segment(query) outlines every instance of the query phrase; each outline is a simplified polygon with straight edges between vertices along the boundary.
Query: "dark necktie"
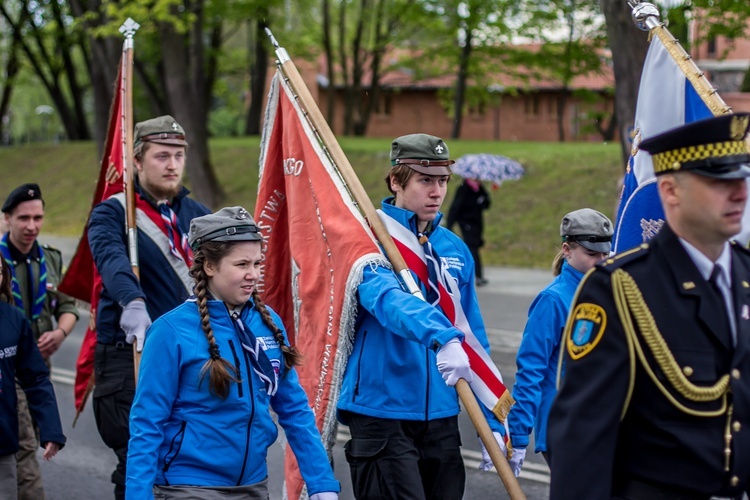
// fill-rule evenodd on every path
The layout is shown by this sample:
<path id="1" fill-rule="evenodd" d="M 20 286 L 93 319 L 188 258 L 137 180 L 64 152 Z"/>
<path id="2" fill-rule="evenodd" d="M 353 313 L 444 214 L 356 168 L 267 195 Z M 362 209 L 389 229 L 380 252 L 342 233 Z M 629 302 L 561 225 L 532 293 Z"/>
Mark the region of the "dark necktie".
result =
<path id="1" fill-rule="evenodd" d="M 278 373 L 274 369 L 267 355 L 254 335 L 244 324 L 240 316 L 237 312 L 232 312 L 230 315 L 241 342 L 243 349 L 251 354 L 251 362 L 253 370 L 264 383 L 266 391 L 269 396 L 274 396 L 278 388 Z"/>
<path id="2" fill-rule="evenodd" d="M 715 293 L 716 293 L 722 304 L 724 304 L 724 297 L 720 287 L 718 283 L 718 279 L 721 273 L 721 268 L 719 265 L 715 265 L 710 276 L 708 281 Z"/>
<path id="3" fill-rule="evenodd" d="M 728 332 L 732 338 L 732 329 L 733 325 L 728 310 L 726 300 L 721 288 L 718 283 L 718 280 L 722 270 L 720 265 L 716 264 L 713 269 L 710 277 L 708 281 L 711 287 L 720 303 L 723 314 L 723 318 L 727 321 Z"/>

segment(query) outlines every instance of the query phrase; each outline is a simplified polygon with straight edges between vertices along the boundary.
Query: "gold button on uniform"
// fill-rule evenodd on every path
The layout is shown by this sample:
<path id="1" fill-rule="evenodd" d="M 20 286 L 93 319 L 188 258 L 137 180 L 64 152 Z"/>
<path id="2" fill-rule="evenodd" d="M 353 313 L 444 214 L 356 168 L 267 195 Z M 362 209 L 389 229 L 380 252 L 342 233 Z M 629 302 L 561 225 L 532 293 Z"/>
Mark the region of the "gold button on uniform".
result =
<path id="1" fill-rule="evenodd" d="M 690 377 L 694 372 L 693 368 L 689 366 L 686 366 L 682 368 L 682 370 L 685 376 Z"/>
<path id="2" fill-rule="evenodd" d="M 732 425 L 732 428 L 734 432 L 739 432 L 741 429 L 741 423 L 738 421 L 734 421 Z"/>
<path id="3" fill-rule="evenodd" d="M 732 486 L 737 486 L 739 482 L 739 478 L 736 476 L 732 476 L 730 482 Z"/>
<path id="4" fill-rule="evenodd" d="M 732 369 L 731 374 L 731 376 L 735 379 L 740 379 L 740 372 L 739 370 L 735 368 L 736 369 Z"/>

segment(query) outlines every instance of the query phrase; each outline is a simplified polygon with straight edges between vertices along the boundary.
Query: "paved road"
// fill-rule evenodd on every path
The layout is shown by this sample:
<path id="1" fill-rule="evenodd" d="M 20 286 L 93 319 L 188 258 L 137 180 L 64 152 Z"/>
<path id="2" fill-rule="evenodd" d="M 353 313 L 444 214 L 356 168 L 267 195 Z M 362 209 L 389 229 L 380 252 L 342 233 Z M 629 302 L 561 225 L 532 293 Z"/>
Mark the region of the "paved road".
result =
<path id="1" fill-rule="evenodd" d="M 74 415 L 72 380 L 75 361 L 88 319 L 88 313 L 82 310 L 82 316 L 76 328 L 53 358 L 53 377 L 68 445 L 53 461 L 42 464 L 47 500 L 99 499 L 112 498 L 109 477 L 115 465 L 114 454 L 103 445 L 98 435 L 90 405 L 83 412 L 75 428 L 70 428 Z M 551 279 L 551 274 L 544 270 L 501 268 L 488 268 L 486 271 L 490 284 L 477 290 L 492 346 L 492 357 L 504 376 L 506 384 L 511 387 L 514 381 L 515 369 L 515 353 L 519 344 L 528 306 L 533 298 Z M 508 498 L 497 475 L 476 470 L 481 455 L 476 435 L 467 417 L 463 415 L 461 421 L 464 457 L 467 469 L 466 499 Z M 544 500 L 548 498 L 549 471 L 540 455 L 530 455 L 522 473 L 519 483 L 530 500 Z M 283 467 L 282 438 L 269 451 L 268 457 L 271 499 L 282 498 Z M 347 430 L 344 426 L 339 432 L 339 443 L 334 449 L 335 472 L 343 487 L 342 499 L 353 498 L 342 444 L 347 438 Z M 67 258 L 75 252 L 75 239 L 44 237 L 43 240 L 59 247 Z"/>

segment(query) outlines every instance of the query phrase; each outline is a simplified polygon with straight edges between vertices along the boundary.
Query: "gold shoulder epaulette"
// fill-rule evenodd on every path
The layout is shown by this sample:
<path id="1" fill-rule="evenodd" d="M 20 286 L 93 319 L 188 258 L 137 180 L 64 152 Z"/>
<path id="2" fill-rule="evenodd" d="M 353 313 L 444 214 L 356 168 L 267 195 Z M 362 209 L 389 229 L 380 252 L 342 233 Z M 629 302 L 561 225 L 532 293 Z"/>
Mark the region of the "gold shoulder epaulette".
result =
<path id="1" fill-rule="evenodd" d="M 649 247 L 649 243 L 643 243 L 637 247 L 631 249 L 617 254 L 604 260 L 598 265 L 610 272 L 621 267 L 621 266 L 639 258 L 645 254 Z"/>

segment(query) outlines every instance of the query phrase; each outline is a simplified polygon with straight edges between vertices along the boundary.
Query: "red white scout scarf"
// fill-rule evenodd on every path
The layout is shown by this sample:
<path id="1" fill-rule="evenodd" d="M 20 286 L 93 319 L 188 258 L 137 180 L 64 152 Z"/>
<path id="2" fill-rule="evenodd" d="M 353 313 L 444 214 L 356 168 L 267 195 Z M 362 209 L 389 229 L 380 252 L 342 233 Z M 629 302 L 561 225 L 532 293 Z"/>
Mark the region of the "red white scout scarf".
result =
<path id="1" fill-rule="evenodd" d="M 437 304 L 454 326 L 464 333 L 465 338 L 462 346 L 468 357 L 474 377 L 470 385 L 477 397 L 503 424 L 514 401 L 509 391 L 503 383 L 501 374 L 472 330 L 461 304 L 461 295 L 456 279 L 447 271 L 446 266 L 438 264 L 438 281 L 437 285 L 439 298 Z M 397 221 L 380 210 L 377 212 L 409 268 L 429 290 L 430 286 L 427 258 L 423 247 L 413 233 Z"/>

